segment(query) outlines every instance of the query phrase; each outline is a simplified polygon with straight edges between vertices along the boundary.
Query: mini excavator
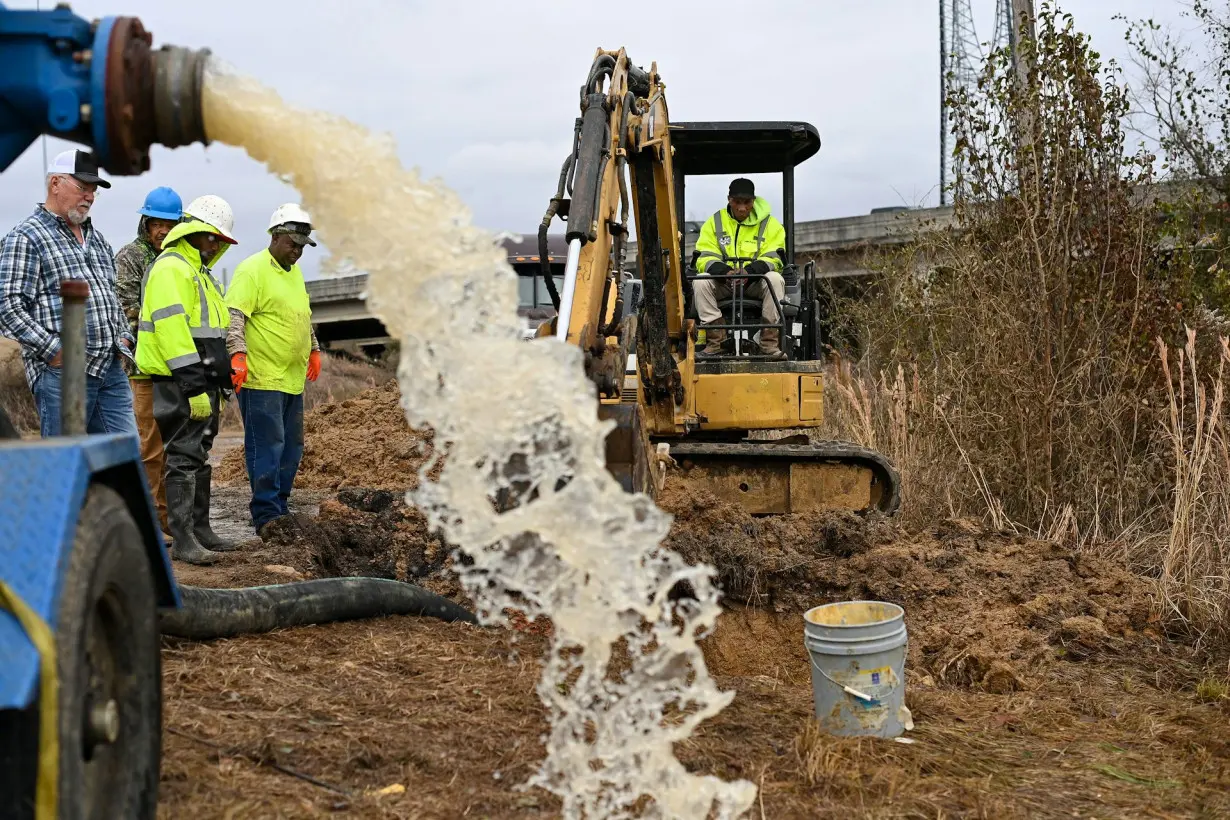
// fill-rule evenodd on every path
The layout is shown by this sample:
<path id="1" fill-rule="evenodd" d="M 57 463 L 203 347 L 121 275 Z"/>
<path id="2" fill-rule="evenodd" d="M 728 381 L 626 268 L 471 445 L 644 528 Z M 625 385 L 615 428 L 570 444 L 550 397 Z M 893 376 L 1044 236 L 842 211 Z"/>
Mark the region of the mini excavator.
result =
<path id="1" fill-rule="evenodd" d="M 584 366 L 597 391 L 599 417 L 616 422 L 606 441 L 607 467 L 627 491 L 657 495 L 656 452 L 665 443 L 672 458 L 719 496 L 761 516 L 837 508 L 894 515 L 900 503 L 899 477 L 886 456 L 847 441 L 812 441 L 808 432 L 823 424 L 823 311 L 814 262 L 799 266 L 794 258 L 794 167 L 820 150 L 817 129 L 803 122 L 669 122 L 664 83 L 654 62 L 647 71 L 632 64 L 625 51 L 598 50 L 582 89 L 572 146 L 539 229 L 540 259 L 547 260 L 548 231 L 556 216 L 565 222 L 568 251 L 561 294 L 545 260 L 542 274 L 557 315 L 537 328 L 537 337 L 552 336 L 584 349 Z M 784 362 L 737 350 L 697 360 L 698 322 L 692 298 L 692 282 L 701 275 L 681 251 L 686 176 L 781 173 L 787 241 L 783 261 L 787 295 L 778 303 L 781 326 L 762 323 L 760 299 L 747 299 L 736 281 L 731 298 L 719 303 L 728 335 L 756 350 L 751 334 L 766 327 L 779 327 Z M 635 213 L 637 277 L 623 275 L 629 255 L 629 212 Z M 777 431 L 776 440 L 763 440 L 763 431 Z"/>

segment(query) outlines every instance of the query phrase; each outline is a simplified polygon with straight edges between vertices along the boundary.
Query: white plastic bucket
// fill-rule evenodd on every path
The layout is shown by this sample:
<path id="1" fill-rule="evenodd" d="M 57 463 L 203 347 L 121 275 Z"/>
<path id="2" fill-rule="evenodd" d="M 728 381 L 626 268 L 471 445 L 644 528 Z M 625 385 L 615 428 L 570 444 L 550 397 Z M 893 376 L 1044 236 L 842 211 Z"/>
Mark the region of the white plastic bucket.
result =
<path id="1" fill-rule="evenodd" d="M 913 726 L 904 701 L 905 686 L 904 669 L 907 639 L 903 608 L 895 604 L 872 601 L 850 601 L 817 606 L 804 613 L 804 642 L 810 656 L 815 710 L 821 729 L 830 734 L 845 736 L 866 735 L 889 738 L 898 736 Z"/>

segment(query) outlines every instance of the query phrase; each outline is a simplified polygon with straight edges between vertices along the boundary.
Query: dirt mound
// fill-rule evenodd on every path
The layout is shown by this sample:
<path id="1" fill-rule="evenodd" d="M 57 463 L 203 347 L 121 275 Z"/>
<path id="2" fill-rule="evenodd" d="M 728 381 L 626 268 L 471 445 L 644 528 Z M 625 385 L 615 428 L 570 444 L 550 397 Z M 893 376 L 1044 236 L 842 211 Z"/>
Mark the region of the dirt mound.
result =
<path id="1" fill-rule="evenodd" d="M 367 390 L 350 399 L 321 405 L 304 415 L 304 454 L 295 483 L 296 489 L 333 490 L 344 487 L 362 487 L 386 490 L 404 490 L 417 486 L 419 467 L 433 456 L 434 431 L 410 428 L 400 404 L 400 393 L 396 381 L 390 380 L 385 385 Z M 214 475 L 217 481 L 224 483 L 247 481 L 243 446 L 226 454 Z"/>
<path id="2" fill-rule="evenodd" d="M 941 682 L 999 693 L 1031 688 L 1055 661 L 1076 661 L 1129 649 L 1151 625 L 1152 609 L 1149 584 L 1116 563 L 1025 537 L 987 532 L 966 521 L 949 521 L 929 531 L 908 535 L 885 520 L 833 512 L 756 519 L 675 473 L 658 503 L 676 516 L 666 543 L 690 561 L 714 564 L 727 604 L 790 613 L 832 601 L 870 599 L 896 603 L 906 608 L 910 668 Z M 802 620 L 790 645 L 801 642 Z M 725 655 L 740 655 L 737 647 L 726 646 Z"/>
<path id="3" fill-rule="evenodd" d="M 266 548 L 283 557 L 284 564 L 304 577 L 314 578 L 355 576 L 384 578 L 415 583 L 469 605 L 461 596 L 460 586 L 451 570 L 450 549 L 436 532 L 430 531 L 425 518 L 417 508 L 406 504 L 401 493 L 386 490 L 349 488 L 338 492 L 335 498 L 321 501 L 318 515 L 294 514 L 273 521 L 261 534 Z"/>
<path id="4" fill-rule="evenodd" d="M 970 522 L 948 521 L 930 530 L 909 534 L 882 517 L 830 512 L 756 518 L 674 472 L 658 502 L 675 517 L 666 544 L 690 561 L 714 565 L 728 610 L 748 609 L 788 618 L 785 636 L 741 629 L 731 643 L 715 637 L 707 648 L 721 669 L 806 665 L 801 649 L 802 611 L 832 601 L 872 599 L 904 606 L 910 639 L 908 664 L 913 673 L 941 683 L 999 693 L 1033 689 L 1055 663 L 1082 661 L 1132 650 L 1152 627 L 1153 610 L 1149 584 L 1117 563 L 1028 537 L 984 531 Z M 321 502 L 318 516 L 293 515 L 274 523 L 265 533 L 265 547 L 283 564 L 306 577 L 371 576 L 414 582 L 469 605 L 451 568 L 450 548 L 398 491 L 348 488 Z M 742 640 L 763 645 L 756 649 L 739 645 Z"/>
<path id="5" fill-rule="evenodd" d="M 262 533 L 262 538 L 274 547 L 291 548 L 301 547 L 311 562 L 310 574 L 320 577 L 345 576 L 365 576 L 407 581 L 427 577 L 443 565 L 449 550 L 438 537 L 428 532 L 425 519 L 417 509 L 406 505 L 399 494 L 383 490 L 352 490 L 339 491 L 336 500 L 323 500 L 317 517 L 298 514 L 276 519 Z"/>

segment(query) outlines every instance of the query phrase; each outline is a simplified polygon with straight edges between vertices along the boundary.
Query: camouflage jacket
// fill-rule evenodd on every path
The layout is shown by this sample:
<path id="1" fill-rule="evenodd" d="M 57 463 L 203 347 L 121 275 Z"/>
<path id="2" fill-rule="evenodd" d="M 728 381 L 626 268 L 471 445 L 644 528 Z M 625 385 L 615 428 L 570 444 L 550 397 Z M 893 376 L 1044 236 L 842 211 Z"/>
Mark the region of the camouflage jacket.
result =
<path id="1" fill-rule="evenodd" d="M 147 239 L 140 237 L 120 248 L 115 258 L 116 274 L 116 290 L 121 307 L 127 319 L 130 331 L 136 339 L 138 333 L 138 325 L 141 308 L 141 286 L 145 271 L 156 258 L 158 253 Z M 135 366 L 126 357 L 123 362 L 126 373 L 131 376 L 137 372 Z"/>
<path id="2" fill-rule="evenodd" d="M 158 255 L 152 244 L 146 238 L 137 238 L 120 249 L 116 256 L 116 288 L 121 306 L 128 320 L 131 331 L 135 337 L 141 309 L 141 284 L 145 271 Z"/>

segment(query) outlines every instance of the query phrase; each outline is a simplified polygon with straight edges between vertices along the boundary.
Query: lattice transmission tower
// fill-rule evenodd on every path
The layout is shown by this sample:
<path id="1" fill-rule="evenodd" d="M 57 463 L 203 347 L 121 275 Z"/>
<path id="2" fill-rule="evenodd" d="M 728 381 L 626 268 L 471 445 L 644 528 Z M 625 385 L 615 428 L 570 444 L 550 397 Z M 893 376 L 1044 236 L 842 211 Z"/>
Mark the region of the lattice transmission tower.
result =
<path id="1" fill-rule="evenodd" d="M 1014 0 L 995 0 L 995 22 L 993 39 L 986 44 L 980 42 L 977 35 L 971 0 L 939 0 L 940 64 L 940 205 L 948 204 L 948 187 L 956 177 L 958 160 L 952 156 L 952 137 L 949 131 L 947 102 L 949 95 L 963 89 L 973 93 L 984 62 L 991 52 L 1008 44 L 1015 53 L 1017 28 L 1014 24 Z"/>

